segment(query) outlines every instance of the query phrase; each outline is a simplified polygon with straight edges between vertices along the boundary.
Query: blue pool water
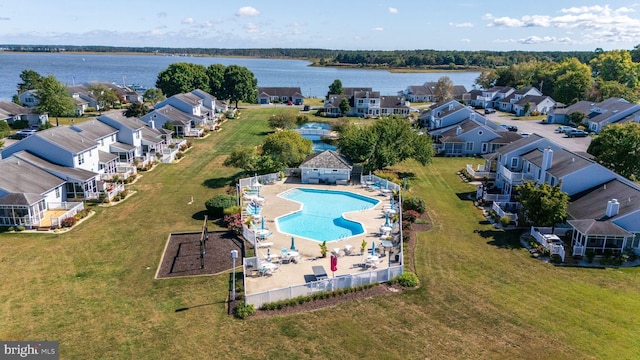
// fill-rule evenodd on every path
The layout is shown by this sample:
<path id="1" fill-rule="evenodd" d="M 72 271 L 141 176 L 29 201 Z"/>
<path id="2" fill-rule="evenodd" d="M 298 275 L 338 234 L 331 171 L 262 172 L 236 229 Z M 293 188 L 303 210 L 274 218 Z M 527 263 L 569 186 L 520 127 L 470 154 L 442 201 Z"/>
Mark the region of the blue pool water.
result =
<path id="1" fill-rule="evenodd" d="M 314 240 L 330 242 L 365 233 L 364 229 L 360 223 L 348 220 L 342 217 L 342 213 L 369 209 L 378 204 L 379 200 L 360 195 L 347 192 L 329 190 L 307 189 L 296 188 L 284 193 L 281 197 L 301 203 L 302 209 L 294 213 L 277 218 L 276 223 L 280 232 L 286 233 L 295 236 L 299 236 Z"/>

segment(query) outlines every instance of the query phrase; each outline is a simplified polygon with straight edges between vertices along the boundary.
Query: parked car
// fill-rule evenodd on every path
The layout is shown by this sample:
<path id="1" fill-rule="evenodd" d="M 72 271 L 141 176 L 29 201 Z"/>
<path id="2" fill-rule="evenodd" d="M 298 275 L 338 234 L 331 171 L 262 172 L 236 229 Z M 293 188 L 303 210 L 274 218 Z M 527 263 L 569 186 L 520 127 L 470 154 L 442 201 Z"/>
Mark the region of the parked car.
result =
<path id="1" fill-rule="evenodd" d="M 567 137 L 571 137 L 569 138 L 576 137 L 585 137 L 589 135 L 588 132 L 582 130 L 576 129 L 572 129 L 566 133 Z"/>
<path id="2" fill-rule="evenodd" d="M 32 135 L 32 134 L 25 133 L 21 131 L 19 131 L 15 133 L 8 136 L 9 139 L 20 140 Z"/>
<path id="3" fill-rule="evenodd" d="M 556 133 L 564 133 L 566 134 L 567 132 L 572 130 L 575 129 L 574 127 L 570 126 L 559 126 L 553 131 Z"/>
<path id="4" fill-rule="evenodd" d="M 485 114 L 491 114 L 496 112 L 496 110 L 492 108 L 486 108 L 484 111 Z"/>
<path id="5" fill-rule="evenodd" d="M 518 131 L 518 127 L 513 125 L 501 124 L 500 126 L 504 128 L 509 131 L 516 132 Z"/>
<path id="6" fill-rule="evenodd" d="M 308 105 L 304 105 L 303 110 L 304 111 L 310 111 L 310 106 Z"/>

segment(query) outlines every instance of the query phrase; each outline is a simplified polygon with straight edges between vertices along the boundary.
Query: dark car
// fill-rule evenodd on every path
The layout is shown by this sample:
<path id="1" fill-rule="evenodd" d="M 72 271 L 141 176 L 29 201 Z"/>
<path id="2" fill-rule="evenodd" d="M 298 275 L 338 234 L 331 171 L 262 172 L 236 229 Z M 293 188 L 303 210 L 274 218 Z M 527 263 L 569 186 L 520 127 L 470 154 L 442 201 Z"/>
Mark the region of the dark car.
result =
<path id="1" fill-rule="evenodd" d="M 567 137 L 571 138 L 574 137 L 585 137 L 589 135 L 588 132 L 582 130 L 576 129 L 572 129 L 566 133 Z"/>
<path id="2" fill-rule="evenodd" d="M 496 112 L 496 110 L 492 108 L 486 108 L 484 111 L 485 114 L 491 114 Z"/>
<path id="3" fill-rule="evenodd" d="M 500 126 L 509 131 L 516 132 L 518 131 L 518 127 L 513 125 L 501 124 Z"/>

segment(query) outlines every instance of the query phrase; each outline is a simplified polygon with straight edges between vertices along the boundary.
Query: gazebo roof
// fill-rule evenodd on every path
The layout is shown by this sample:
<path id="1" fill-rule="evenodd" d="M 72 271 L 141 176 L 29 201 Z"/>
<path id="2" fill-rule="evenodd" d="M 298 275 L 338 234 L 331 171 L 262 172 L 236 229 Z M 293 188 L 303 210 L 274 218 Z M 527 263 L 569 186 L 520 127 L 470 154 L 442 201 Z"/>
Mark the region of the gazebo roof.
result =
<path id="1" fill-rule="evenodd" d="M 351 170 L 352 166 L 351 162 L 344 156 L 332 150 L 325 150 L 325 151 L 312 155 L 299 166 L 299 168 L 315 168 L 344 169 Z"/>

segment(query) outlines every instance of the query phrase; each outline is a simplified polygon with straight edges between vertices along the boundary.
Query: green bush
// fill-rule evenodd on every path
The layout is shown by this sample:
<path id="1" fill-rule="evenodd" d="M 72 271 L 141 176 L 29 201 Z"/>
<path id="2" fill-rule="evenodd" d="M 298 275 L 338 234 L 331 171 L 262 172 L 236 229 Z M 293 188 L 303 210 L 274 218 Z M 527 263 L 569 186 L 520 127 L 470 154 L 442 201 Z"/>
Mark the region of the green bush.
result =
<path id="1" fill-rule="evenodd" d="M 411 272 L 404 272 L 403 274 L 391 280 L 391 283 L 396 283 L 403 287 L 414 287 L 418 286 L 419 282 L 417 275 Z"/>
<path id="2" fill-rule="evenodd" d="M 16 229 L 16 231 L 21 232 L 26 230 L 25 226 L 17 226 Z"/>
<path id="3" fill-rule="evenodd" d="M 585 251 L 585 255 L 587 259 L 587 261 L 588 263 L 592 263 L 595 256 L 595 251 L 592 249 L 588 249 Z"/>
<path id="4" fill-rule="evenodd" d="M 550 256 L 550 262 L 556 264 L 562 263 L 562 259 L 560 255 L 556 254 L 554 254 Z"/>
<path id="5" fill-rule="evenodd" d="M 499 221 L 500 221 L 501 225 L 504 227 L 508 226 L 510 222 L 510 218 L 508 216 L 505 216 L 501 217 Z"/>
<path id="6" fill-rule="evenodd" d="M 16 230 L 14 226 L 9 226 L 11 227 L 8 227 L 7 231 L 11 232 L 16 231 Z"/>
<path id="7" fill-rule="evenodd" d="M 225 208 L 236 206 L 236 197 L 232 195 L 220 194 L 213 197 L 206 201 L 205 206 L 209 214 L 213 218 L 219 218 L 223 217 Z"/>
<path id="8" fill-rule="evenodd" d="M 242 210 L 240 209 L 243 209 L 239 206 L 232 206 L 224 209 L 223 210 L 223 215 L 227 215 L 240 214 Z"/>
<path id="9" fill-rule="evenodd" d="M 63 219 L 61 222 L 61 226 L 67 228 L 73 227 L 76 224 L 77 220 L 75 217 L 70 217 Z"/>
<path id="10" fill-rule="evenodd" d="M 413 210 L 418 212 L 418 213 L 422 214 L 424 213 L 426 209 L 426 205 L 423 199 L 416 197 L 409 197 L 405 199 L 404 198 L 402 207 L 405 211 L 409 210 Z"/>
<path id="11" fill-rule="evenodd" d="M 25 129 L 29 127 L 30 126 L 28 120 L 15 120 L 11 125 L 12 128 L 15 129 Z"/>
<path id="12" fill-rule="evenodd" d="M 249 316 L 254 314 L 256 310 L 255 309 L 254 305 L 251 304 L 241 303 L 235 309 L 234 313 L 237 318 L 244 319 Z"/>

